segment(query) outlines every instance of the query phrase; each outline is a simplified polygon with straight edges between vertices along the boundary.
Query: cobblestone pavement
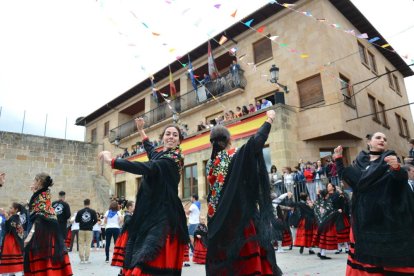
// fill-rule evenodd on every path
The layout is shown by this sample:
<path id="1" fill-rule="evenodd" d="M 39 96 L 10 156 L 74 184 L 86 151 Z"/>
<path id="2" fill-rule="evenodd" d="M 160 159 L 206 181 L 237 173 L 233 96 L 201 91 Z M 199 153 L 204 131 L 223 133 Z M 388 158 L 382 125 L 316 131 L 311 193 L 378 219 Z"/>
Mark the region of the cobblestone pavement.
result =
<path id="1" fill-rule="evenodd" d="M 331 276 L 345 275 L 346 263 L 347 255 L 343 253 L 339 255 L 335 255 L 332 250 L 328 252 L 328 256 L 333 258 L 330 260 L 321 260 L 315 255 L 308 255 L 306 249 L 303 255 L 299 255 L 298 248 L 295 248 L 291 251 L 286 250 L 286 253 L 277 253 L 277 262 L 285 275 L 308 276 L 314 275 Z M 102 276 L 111 275 L 115 276 L 119 273 L 119 268 L 111 267 L 109 263 L 105 263 L 105 254 L 103 249 L 99 249 L 98 251 L 92 250 L 90 258 L 91 264 L 80 264 L 79 258 L 77 252 L 71 252 L 70 257 L 74 274 L 82 276 L 97 275 Z M 199 265 L 191 263 L 191 267 L 183 267 L 182 276 L 205 275 L 205 270 L 204 265 Z"/>

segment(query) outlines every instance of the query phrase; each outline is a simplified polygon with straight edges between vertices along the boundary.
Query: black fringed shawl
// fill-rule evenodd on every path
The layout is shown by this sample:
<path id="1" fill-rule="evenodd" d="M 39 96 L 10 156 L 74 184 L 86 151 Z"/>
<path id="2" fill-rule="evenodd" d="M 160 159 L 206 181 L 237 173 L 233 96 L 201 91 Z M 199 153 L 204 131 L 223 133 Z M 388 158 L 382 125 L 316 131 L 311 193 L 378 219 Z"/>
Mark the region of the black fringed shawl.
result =
<path id="1" fill-rule="evenodd" d="M 257 234 L 254 238 L 258 241 L 260 246 L 267 251 L 267 259 L 271 264 L 274 275 L 282 275 L 281 271 L 277 266 L 273 247 L 271 241 L 274 236 L 274 232 L 271 226 L 275 223 L 273 213 L 273 209 L 270 194 L 270 185 L 262 150 L 264 144 L 267 139 L 271 125 L 265 122 L 254 137 L 250 138 L 248 142 L 237 151 L 230 164 L 228 173 L 225 180 L 215 215 L 208 221 L 208 249 L 206 263 L 206 269 L 207 275 L 220 275 L 216 272 L 226 270 L 231 275 L 238 274 L 233 265 L 238 258 L 241 249 L 246 242 L 243 231 L 251 220 L 254 222 Z M 220 259 L 224 252 L 225 259 Z"/>
<path id="2" fill-rule="evenodd" d="M 114 162 L 114 168 L 139 175 L 143 175 L 143 181 L 136 197 L 136 203 L 134 212 L 128 227 L 128 239 L 125 256 L 124 267 L 127 268 L 139 267 L 145 270 L 145 262 L 155 259 L 163 247 L 168 235 L 172 238 L 177 238 L 181 244 L 187 244 L 189 240 L 188 231 L 186 224 L 186 218 L 182 204 L 178 196 L 178 186 L 180 179 L 180 172 L 182 160 L 179 150 L 175 149 L 168 151 L 157 152 L 149 141 L 145 139 L 144 146 L 150 161 L 146 162 L 133 162 L 123 159 L 116 159 Z"/>
<path id="3" fill-rule="evenodd" d="M 200 223 L 194 232 L 194 236 L 199 235 L 201 236 L 201 241 L 203 245 L 203 246 L 207 248 L 207 239 L 208 229 L 206 225 L 201 223 Z"/>
<path id="4" fill-rule="evenodd" d="M 19 250 L 23 253 L 23 244 L 24 232 L 22 224 L 20 220 L 20 216 L 17 214 L 13 214 L 5 223 L 5 228 L 3 231 L 7 234 L 12 234 L 16 241 L 19 246 Z M 4 244 L 5 240 L 3 237 L 2 243 L 0 248 L 4 248 Z M 2 255 L 2 251 L 0 251 L 0 260 Z"/>
<path id="5" fill-rule="evenodd" d="M 385 156 L 396 155 L 394 151 L 385 151 L 377 160 L 370 162 L 369 153 L 361 152 L 351 166 L 344 168 L 341 158 L 336 160 L 339 175 L 349 185 L 353 188 L 352 207 L 352 228 L 355 239 L 355 250 L 354 259 L 361 262 L 379 266 L 414 266 L 414 203 L 409 189 L 407 172 L 402 169 L 397 171 L 391 170 L 389 166 L 384 160 Z"/>
<path id="6" fill-rule="evenodd" d="M 29 204 L 29 209 L 31 225 L 35 225 L 35 231 L 30 241 L 26 247 L 24 256 L 25 260 L 25 271 L 30 271 L 29 264 L 29 253 L 30 251 L 33 259 L 51 259 L 53 263 L 62 261 L 65 253 L 64 246 L 64 239 L 60 230 L 56 215 L 52 206 L 51 205 L 51 198 L 49 188 L 42 188 L 34 193 L 31 198 Z"/>

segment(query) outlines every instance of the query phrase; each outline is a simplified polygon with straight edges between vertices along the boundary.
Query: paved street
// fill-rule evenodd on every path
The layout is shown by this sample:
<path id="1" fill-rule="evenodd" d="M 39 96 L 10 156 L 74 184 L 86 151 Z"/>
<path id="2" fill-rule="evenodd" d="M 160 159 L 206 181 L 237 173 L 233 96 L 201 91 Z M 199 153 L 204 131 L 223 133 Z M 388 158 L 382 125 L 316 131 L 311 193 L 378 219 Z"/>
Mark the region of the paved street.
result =
<path id="1" fill-rule="evenodd" d="M 344 275 L 346 266 L 346 254 L 334 255 L 333 252 L 328 252 L 328 256 L 332 257 L 332 260 L 321 260 L 315 255 L 308 255 L 306 249 L 304 254 L 300 255 L 297 248 L 295 248 L 291 251 L 287 251 L 287 253 L 277 254 L 277 261 L 285 275 L 309 276 L 314 275 L 324 275 L 331 276 Z M 74 274 L 83 276 L 94 275 L 104 276 L 108 275 L 112 275 L 116 276 L 120 269 L 111 266 L 105 262 L 105 254 L 103 248 L 98 251 L 91 251 L 91 264 L 80 264 L 77 252 L 70 253 L 70 257 Z M 199 265 L 191 263 L 191 267 L 185 267 L 184 266 L 182 276 L 205 275 L 204 265 Z"/>

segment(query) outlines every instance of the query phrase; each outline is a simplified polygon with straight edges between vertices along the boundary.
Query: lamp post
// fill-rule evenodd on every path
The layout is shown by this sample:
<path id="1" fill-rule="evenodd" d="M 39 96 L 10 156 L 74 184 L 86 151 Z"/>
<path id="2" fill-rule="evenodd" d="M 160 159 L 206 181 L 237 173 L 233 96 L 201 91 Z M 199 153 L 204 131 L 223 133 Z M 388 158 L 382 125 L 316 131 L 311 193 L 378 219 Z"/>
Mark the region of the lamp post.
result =
<path id="1" fill-rule="evenodd" d="M 288 87 L 279 83 L 278 81 L 279 77 L 279 68 L 275 65 L 273 64 L 270 69 L 269 71 L 270 73 L 270 82 L 276 84 L 282 88 L 283 88 L 284 92 L 287 93 L 289 92 Z"/>

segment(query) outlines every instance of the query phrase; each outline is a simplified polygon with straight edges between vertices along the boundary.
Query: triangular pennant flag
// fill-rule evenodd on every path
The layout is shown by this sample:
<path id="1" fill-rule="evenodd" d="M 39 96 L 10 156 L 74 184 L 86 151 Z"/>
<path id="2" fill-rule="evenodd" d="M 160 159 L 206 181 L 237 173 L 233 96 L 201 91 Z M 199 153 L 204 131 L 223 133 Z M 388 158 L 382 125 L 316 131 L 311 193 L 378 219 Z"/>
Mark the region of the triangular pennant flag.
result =
<path id="1" fill-rule="evenodd" d="M 361 38 L 366 39 L 368 38 L 368 35 L 365 33 L 357 35 L 357 38 Z"/>
<path id="2" fill-rule="evenodd" d="M 221 4 L 215 4 L 214 7 L 218 9 L 220 8 Z"/>
<path id="3" fill-rule="evenodd" d="M 219 44 L 222 45 L 229 39 L 225 36 L 223 35 L 222 35 L 219 41 Z"/>
<path id="4" fill-rule="evenodd" d="M 170 48 L 169 51 L 171 53 L 173 53 L 175 50 L 175 48 Z"/>
<path id="5" fill-rule="evenodd" d="M 324 22 L 327 20 L 324 18 L 317 18 L 316 20 L 320 22 Z"/>
<path id="6" fill-rule="evenodd" d="M 295 4 L 290 4 L 286 3 L 282 5 L 287 8 L 291 8 L 295 6 Z"/>
<path id="7" fill-rule="evenodd" d="M 255 19 L 252 19 L 244 23 L 242 23 L 248 27 L 251 27 L 251 25 L 254 20 Z"/>
<path id="8" fill-rule="evenodd" d="M 154 32 L 151 33 L 155 36 L 159 36 L 161 34 Z"/>
<path id="9" fill-rule="evenodd" d="M 375 37 L 370 39 L 367 41 L 370 43 L 372 43 L 380 39 L 379 37 Z"/>
<path id="10" fill-rule="evenodd" d="M 148 29 L 149 28 L 147 24 L 143 22 L 141 22 L 143 26 L 147 28 Z"/>
<path id="11" fill-rule="evenodd" d="M 288 45 L 284 43 L 280 43 L 279 46 L 282 47 L 287 47 Z"/>
<path id="12" fill-rule="evenodd" d="M 340 25 L 335 23 L 330 25 L 335 28 L 340 28 Z"/>
<path id="13" fill-rule="evenodd" d="M 388 44 L 384 44 L 380 46 L 383 48 L 385 48 L 390 46 L 390 44 L 386 43 Z"/>
<path id="14" fill-rule="evenodd" d="M 303 11 L 305 12 L 301 12 L 305 15 L 310 17 L 313 15 L 309 12 L 307 11 Z"/>
<path id="15" fill-rule="evenodd" d="M 268 38 L 271 40 L 274 41 L 280 36 L 272 36 Z"/>
<path id="16" fill-rule="evenodd" d="M 237 9 L 230 15 L 234 18 L 235 18 L 237 13 Z"/>
<path id="17" fill-rule="evenodd" d="M 159 93 L 164 97 L 168 97 L 168 95 L 164 93 Z"/>
<path id="18" fill-rule="evenodd" d="M 307 54 L 301 54 L 300 57 L 303 58 L 307 58 L 310 56 Z"/>
<path id="19" fill-rule="evenodd" d="M 298 51 L 295 49 L 289 49 L 290 52 L 295 53 Z"/>
<path id="20" fill-rule="evenodd" d="M 182 66 L 185 67 L 188 65 L 186 63 L 182 63 Z"/>
<path id="21" fill-rule="evenodd" d="M 262 26 L 258 28 L 257 31 L 257 32 L 262 33 L 264 31 L 265 27 L 266 26 Z"/>

